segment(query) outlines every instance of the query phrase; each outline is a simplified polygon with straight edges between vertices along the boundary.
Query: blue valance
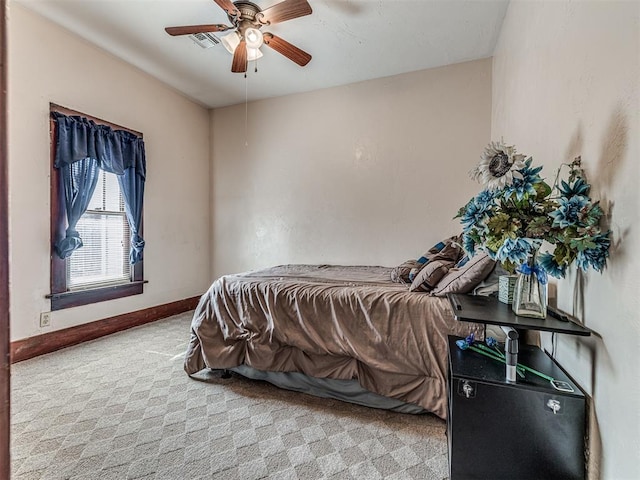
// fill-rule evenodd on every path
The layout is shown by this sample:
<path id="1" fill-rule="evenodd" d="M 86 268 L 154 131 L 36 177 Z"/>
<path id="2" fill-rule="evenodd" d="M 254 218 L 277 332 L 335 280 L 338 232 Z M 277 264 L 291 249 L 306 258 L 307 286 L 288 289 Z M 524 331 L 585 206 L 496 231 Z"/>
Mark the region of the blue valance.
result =
<path id="1" fill-rule="evenodd" d="M 93 120 L 78 116 L 68 116 L 58 112 L 50 113 L 56 124 L 56 151 L 54 167 L 59 170 L 60 187 L 64 195 L 60 210 L 66 212 L 67 228 L 56 233 L 55 251 L 60 258 L 65 258 L 84 245 L 76 228 L 77 223 L 86 210 L 95 189 L 99 169 L 117 175 L 124 200 L 126 215 L 130 228 L 130 263 L 135 264 L 142 260 L 145 241 L 140 235 L 146 168 L 145 150 L 143 139 L 125 130 L 113 130 L 110 126 L 96 124 Z"/>
<path id="2" fill-rule="evenodd" d="M 146 179 L 146 164 L 144 143 L 143 139 L 125 130 L 115 130 L 106 125 L 100 125 L 89 119 L 78 116 L 68 116 L 58 112 L 51 112 L 52 116 L 56 122 L 57 146 L 54 166 L 58 168 L 87 158 L 95 159 L 98 163 L 98 167 L 107 172 L 122 175 L 126 169 L 133 168 L 137 174 Z"/>

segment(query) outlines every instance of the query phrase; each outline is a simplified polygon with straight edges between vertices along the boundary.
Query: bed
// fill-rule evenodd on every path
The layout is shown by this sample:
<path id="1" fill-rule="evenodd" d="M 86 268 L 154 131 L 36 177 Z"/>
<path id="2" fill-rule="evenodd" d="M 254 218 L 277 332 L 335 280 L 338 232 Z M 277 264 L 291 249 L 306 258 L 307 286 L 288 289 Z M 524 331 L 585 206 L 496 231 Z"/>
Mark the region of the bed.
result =
<path id="1" fill-rule="evenodd" d="M 193 316 L 190 340 L 185 358 L 185 370 L 190 376 L 204 369 L 232 369 L 243 375 L 270 381 L 285 387 L 368 405 L 371 398 L 393 402 L 386 407 L 414 413 L 427 411 L 446 419 L 447 335 L 465 336 L 471 333 L 482 339 L 483 325 L 455 321 L 446 297 L 410 290 L 407 284 L 392 281 L 393 268 L 371 266 L 284 265 L 256 271 L 224 276 L 215 281 L 201 298 Z M 371 406 L 381 406 L 375 400 Z"/>

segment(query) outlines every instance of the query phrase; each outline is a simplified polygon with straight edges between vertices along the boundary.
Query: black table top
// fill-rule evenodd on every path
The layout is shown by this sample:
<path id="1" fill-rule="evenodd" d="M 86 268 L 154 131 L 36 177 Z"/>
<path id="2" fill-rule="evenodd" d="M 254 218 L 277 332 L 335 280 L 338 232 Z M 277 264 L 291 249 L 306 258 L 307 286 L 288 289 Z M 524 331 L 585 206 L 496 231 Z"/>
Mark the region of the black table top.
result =
<path id="1" fill-rule="evenodd" d="M 510 305 L 500 302 L 496 297 L 480 296 L 461 294 L 447 294 L 456 320 L 505 326 L 521 330 L 534 330 L 554 332 L 584 336 L 588 336 L 592 333 L 589 329 L 571 321 L 563 321 L 547 315 L 546 319 L 540 319 L 518 316 L 513 311 Z"/>

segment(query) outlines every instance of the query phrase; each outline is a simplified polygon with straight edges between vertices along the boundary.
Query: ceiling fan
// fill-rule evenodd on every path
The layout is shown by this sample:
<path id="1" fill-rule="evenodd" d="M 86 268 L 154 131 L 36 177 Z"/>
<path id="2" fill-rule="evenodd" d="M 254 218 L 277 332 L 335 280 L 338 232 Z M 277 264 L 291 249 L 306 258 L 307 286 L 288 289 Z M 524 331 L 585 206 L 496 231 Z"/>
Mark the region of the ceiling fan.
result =
<path id="1" fill-rule="evenodd" d="M 263 10 L 257 5 L 249 1 L 239 0 L 233 3 L 229 0 L 214 0 L 226 13 L 232 25 L 216 24 L 169 27 L 164 29 L 169 35 L 176 36 L 203 33 L 223 32 L 229 30 L 234 30 L 231 34 L 221 38 L 222 42 L 229 51 L 233 53 L 233 58 L 231 71 L 237 73 L 246 72 L 248 61 L 263 56 L 258 49 L 264 44 L 301 66 L 305 66 L 312 59 L 311 55 L 281 38 L 269 32 L 259 32 L 262 27 L 308 15 L 312 13 L 311 5 L 305 0 L 284 0 L 270 7 Z"/>

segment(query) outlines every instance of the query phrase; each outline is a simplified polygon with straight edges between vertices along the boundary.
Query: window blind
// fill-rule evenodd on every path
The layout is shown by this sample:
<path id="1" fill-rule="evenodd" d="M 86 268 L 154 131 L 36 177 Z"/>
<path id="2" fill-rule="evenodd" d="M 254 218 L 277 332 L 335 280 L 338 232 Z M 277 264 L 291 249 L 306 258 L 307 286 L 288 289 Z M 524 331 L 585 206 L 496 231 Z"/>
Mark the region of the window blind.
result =
<path id="1" fill-rule="evenodd" d="M 86 212 L 79 220 L 76 227 L 83 242 L 83 246 L 74 252 L 67 260 L 67 286 L 69 290 L 75 290 L 129 282 L 131 277 L 131 266 L 129 262 L 129 250 L 130 232 L 124 208 L 124 202 L 120 190 L 117 177 L 113 174 L 100 171 L 97 185 Z"/>

